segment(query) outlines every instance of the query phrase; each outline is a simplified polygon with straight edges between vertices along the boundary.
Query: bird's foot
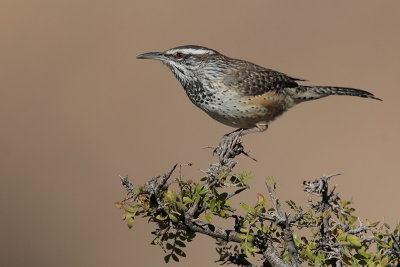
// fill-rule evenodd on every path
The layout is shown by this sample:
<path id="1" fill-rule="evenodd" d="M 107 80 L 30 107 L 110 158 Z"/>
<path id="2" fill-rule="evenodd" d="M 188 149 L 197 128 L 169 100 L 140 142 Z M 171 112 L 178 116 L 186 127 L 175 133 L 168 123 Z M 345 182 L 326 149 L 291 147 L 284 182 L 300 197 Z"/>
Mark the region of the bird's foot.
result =
<path id="1" fill-rule="evenodd" d="M 236 165 L 236 161 L 232 159 L 239 155 L 243 154 L 255 161 L 258 161 L 247 153 L 249 152 L 245 152 L 241 140 L 242 136 L 251 133 L 257 132 L 261 132 L 266 130 L 268 126 L 267 124 L 262 124 L 261 126 L 257 126 L 252 128 L 244 129 L 238 129 L 234 131 L 223 136 L 220 141 L 218 146 L 213 150 L 213 154 L 217 154 L 219 157 L 219 162 L 221 166 L 225 166 L 229 169 L 226 170 L 229 171 Z"/>
<path id="2" fill-rule="evenodd" d="M 243 130 L 241 129 L 230 133 L 223 136 L 220 141 L 218 146 L 214 150 L 214 154 L 217 154 L 219 157 L 220 164 L 227 167 L 229 172 L 234 166 L 238 163 L 232 159 L 239 155 L 243 154 L 247 156 L 256 161 L 255 159 L 251 157 L 248 153 L 244 151 L 244 148 L 241 142 L 241 138 L 243 135 Z"/>
<path id="3" fill-rule="evenodd" d="M 228 159 L 233 158 L 242 153 L 243 151 L 243 147 L 241 143 L 241 131 L 236 131 L 231 133 L 224 135 L 221 139 L 217 148 L 215 148 L 214 153 L 218 154 L 220 159 L 221 163 L 225 160 Z"/>

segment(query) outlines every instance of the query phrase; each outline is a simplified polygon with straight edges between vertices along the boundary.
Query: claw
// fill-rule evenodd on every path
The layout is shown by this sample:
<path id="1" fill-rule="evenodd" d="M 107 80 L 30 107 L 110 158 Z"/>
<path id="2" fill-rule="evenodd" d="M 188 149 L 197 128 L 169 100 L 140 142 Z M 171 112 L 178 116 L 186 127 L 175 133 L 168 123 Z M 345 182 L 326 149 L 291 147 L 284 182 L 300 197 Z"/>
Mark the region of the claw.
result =
<path id="1" fill-rule="evenodd" d="M 218 146 L 213 149 L 213 155 L 217 154 L 219 157 L 220 165 L 228 167 L 227 168 L 228 173 L 236 164 L 236 162 L 232 159 L 239 155 L 243 154 L 255 161 L 258 161 L 247 153 L 249 152 L 245 152 L 241 140 L 242 136 L 250 133 L 263 131 L 256 127 L 246 129 L 238 129 L 230 133 L 224 135 L 221 139 Z"/>
<path id="2" fill-rule="evenodd" d="M 223 137 L 220 142 L 218 147 L 215 148 L 213 152 L 214 154 L 218 154 L 221 166 L 222 165 L 224 165 L 228 167 L 228 169 L 232 169 L 236 162 L 232 160 L 233 158 L 242 153 L 243 153 L 243 147 L 241 143 L 241 131 L 237 131 L 224 136 Z"/>

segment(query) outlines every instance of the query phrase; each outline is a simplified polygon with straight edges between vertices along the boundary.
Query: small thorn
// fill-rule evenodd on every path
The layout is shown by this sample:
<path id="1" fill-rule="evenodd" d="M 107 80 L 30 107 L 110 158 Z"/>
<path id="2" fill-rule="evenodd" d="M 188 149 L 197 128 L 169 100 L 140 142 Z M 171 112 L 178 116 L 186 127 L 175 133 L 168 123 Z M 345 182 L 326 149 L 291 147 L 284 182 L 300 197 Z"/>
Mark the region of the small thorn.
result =
<path id="1" fill-rule="evenodd" d="M 214 149 L 217 147 L 211 146 L 206 146 L 204 147 L 200 148 L 202 149 Z"/>
<path id="2" fill-rule="evenodd" d="M 244 152 L 243 150 L 242 154 L 246 155 L 248 157 L 253 160 L 253 161 L 258 162 L 258 160 L 249 155 L 248 152 Z"/>

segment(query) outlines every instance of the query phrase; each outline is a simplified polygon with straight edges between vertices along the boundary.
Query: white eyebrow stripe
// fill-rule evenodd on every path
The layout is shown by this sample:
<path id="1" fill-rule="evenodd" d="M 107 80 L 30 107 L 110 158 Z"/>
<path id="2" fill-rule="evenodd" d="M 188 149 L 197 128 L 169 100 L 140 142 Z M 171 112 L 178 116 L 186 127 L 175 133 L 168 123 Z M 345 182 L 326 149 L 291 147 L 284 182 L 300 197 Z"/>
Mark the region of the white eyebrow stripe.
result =
<path id="1" fill-rule="evenodd" d="M 216 52 L 212 50 L 202 49 L 184 48 L 181 48 L 177 49 L 172 49 L 167 52 L 167 54 L 173 54 L 177 52 L 179 52 L 185 54 L 195 54 L 199 55 L 204 54 L 216 54 Z"/>

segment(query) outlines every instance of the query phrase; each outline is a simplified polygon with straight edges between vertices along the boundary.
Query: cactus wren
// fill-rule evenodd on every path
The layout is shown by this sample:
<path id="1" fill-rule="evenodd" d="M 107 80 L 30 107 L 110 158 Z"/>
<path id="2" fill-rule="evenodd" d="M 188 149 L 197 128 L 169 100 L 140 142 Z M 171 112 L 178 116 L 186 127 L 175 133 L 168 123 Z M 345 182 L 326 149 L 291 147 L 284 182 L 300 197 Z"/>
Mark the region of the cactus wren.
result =
<path id="1" fill-rule="evenodd" d="M 159 60 L 170 69 L 186 91 L 187 95 L 192 102 L 214 119 L 226 125 L 241 129 L 240 135 L 252 132 L 266 131 L 269 122 L 273 120 L 298 103 L 321 98 L 331 95 L 348 95 L 381 100 L 372 94 L 366 91 L 351 88 L 327 86 L 304 86 L 297 83 L 304 80 L 292 77 L 280 72 L 265 68 L 244 60 L 234 59 L 223 55 L 215 50 L 199 46 L 189 45 L 174 48 L 161 52 L 144 53 L 136 57 L 140 59 L 152 59 Z"/>

